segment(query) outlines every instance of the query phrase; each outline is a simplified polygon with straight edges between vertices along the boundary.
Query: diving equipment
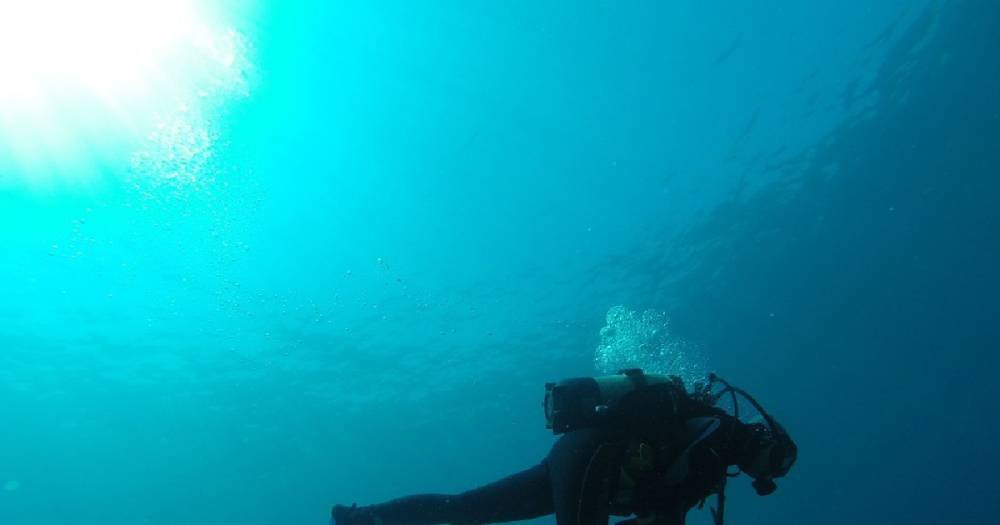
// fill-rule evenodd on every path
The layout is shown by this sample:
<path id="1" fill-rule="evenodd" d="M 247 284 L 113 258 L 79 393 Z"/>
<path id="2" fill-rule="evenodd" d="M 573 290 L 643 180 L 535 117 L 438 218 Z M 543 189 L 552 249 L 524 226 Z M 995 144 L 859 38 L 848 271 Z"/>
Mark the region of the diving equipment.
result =
<path id="1" fill-rule="evenodd" d="M 797 446 L 783 427 L 747 392 L 732 385 L 712 372 L 708 377 L 708 382 L 701 391 L 708 395 L 713 404 L 727 394 L 732 396 L 735 417 L 739 418 L 739 405 L 736 398 L 737 394 L 746 399 L 761 415 L 767 425 L 751 425 L 754 431 L 746 445 L 747 459 L 739 465 L 740 469 L 754 479 L 752 485 L 759 496 L 766 496 L 778 489 L 773 479 L 785 476 L 797 460 Z M 724 386 L 719 392 L 711 393 L 716 382 Z"/>
<path id="2" fill-rule="evenodd" d="M 590 378 L 573 378 L 555 383 L 547 383 L 543 402 L 547 427 L 556 435 L 576 430 L 601 427 L 624 430 L 621 425 L 641 421 L 648 424 L 666 424 L 676 429 L 676 434 L 660 433 L 661 437 L 668 437 L 665 448 L 660 446 L 669 461 L 659 475 L 657 483 L 671 490 L 690 482 L 688 476 L 692 453 L 703 448 L 708 457 L 719 458 L 718 442 L 709 445 L 708 438 L 717 435 L 732 445 L 732 462 L 741 469 L 734 473 L 727 472 L 725 463 L 719 464 L 717 473 L 704 478 L 709 495 L 713 493 L 718 497 L 718 506 L 711 508 L 713 521 L 718 525 L 722 525 L 724 517 L 726 480 L 743 472 L 753 478 L 752 485 L 758 495 L 769 495 L 777 489 L 774 479 L 786 475 L 797 459 L 797 447 L 784 428 L 747 392 L 732 385 L 715 374 L 709 374 L 706 383 L 698 383 L 689 393 L 679 377 L 655 374 L 645 374 L 639 369 L 627 369 L 616 375 Z M 764 423 L 739 424 L 740 406 L 737 396 L 745 398 L 762 416 Z M 733 413 L 730 418 L 717 404 L 726 395 L 731 396 Z M 640 442 L 637 456 L 643 456 L 642 450 L 655 450 Z M 724 433 L 719 430 L 723 421 L 730 421 L 738 425 L 727 424 Z M 630 458 L 630 448 L 620 450 L 620 454 Z M 703 466 L 701 472 L 715 471 Z M 705 406 L 712 412 L 705 413 Z M 623 476 L 629 473 L 623 468 Z"/>
<path id="3" fill-rule="evenodd" d="M 543 403 L 547 427 L 557 435 L 584 428 L 594 428 L 612 423 L 623 400 L 628 394 L 652 385 L 661 385 L 675 391 L 679 396 L 686 393 L 680 377 L 655 374 L 646 374 L 640 369 L 626 369 L 615 375 L 595 377 L 571 378 L 555 383 L 545 383 L 546 392 Z"/>

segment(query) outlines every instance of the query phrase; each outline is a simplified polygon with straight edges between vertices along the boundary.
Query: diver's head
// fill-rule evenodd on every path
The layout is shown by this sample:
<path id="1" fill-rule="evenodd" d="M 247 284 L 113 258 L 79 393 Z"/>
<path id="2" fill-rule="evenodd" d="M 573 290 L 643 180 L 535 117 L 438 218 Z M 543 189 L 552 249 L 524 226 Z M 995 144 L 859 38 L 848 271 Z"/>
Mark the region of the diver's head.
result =
<path id="1" fill-rule="evenodd" d="M 739 465 L 741 470 L 753 478 L 753 487 L 759 495 L 768 495 L 775 491 L 777 487 L 773 480 L 785 476 L 794 464 L 797 458 L 797 447 L 782 426 L 772 419 L 768 425 L 760 424 L 750 425 L 751 432 L 744 449 L 743 460 Z"/>

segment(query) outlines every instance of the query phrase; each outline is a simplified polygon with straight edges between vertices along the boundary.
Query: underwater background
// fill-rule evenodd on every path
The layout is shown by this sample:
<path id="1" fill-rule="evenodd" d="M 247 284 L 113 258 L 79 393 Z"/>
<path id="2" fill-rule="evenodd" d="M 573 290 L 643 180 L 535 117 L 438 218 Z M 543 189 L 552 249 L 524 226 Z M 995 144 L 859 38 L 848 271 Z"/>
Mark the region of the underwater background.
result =
<path id="1" fill-rule="evenodd" d="M 730 484 L 729 523 L 988 523 L 1000 512 L 997 373 L 1000 344 L 1000 3 L 990 0 L 563 2 L 366 2 L 204 2 L 199 37 L 168 53 L 156 79 L 114 98 L 62 87 L 13 90 L 33 50 L 0 38 L 0 151 L 0 525 L 326 523 L 332 503 L 370 503 L 412 492 L 458 492 L 533 465 L 553 443 L 540 409 L 544 382 L 638 365 L 693 378 L 711 369 L 751 392 L 792 432 L 801 459 L 773 496 L 758 499 L 744 479 Z M 710 523 L 707 511 L 690 515 L 691 523 Z"/>

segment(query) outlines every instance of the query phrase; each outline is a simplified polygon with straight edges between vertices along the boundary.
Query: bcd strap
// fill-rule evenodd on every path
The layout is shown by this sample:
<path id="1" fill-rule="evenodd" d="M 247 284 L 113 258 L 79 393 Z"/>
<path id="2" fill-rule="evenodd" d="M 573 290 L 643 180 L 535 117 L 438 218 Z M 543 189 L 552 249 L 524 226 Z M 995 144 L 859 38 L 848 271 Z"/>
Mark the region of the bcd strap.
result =
<path id="1" fill-rule="evenodd" d="M 649 383 L 648 379 L 642 369 L 625 369 L 620 371 L 621 374 L 626 376 L 633 384 L 636 390 L 640 389 L 648 385 Z"/>
<path id="2" fill-rule="evenodd" d="M 607 523 L 609 512 L 610 500 L 616 490 L 613 486 L 614 476 L 622 460 L 624 448 L 621 444 L 613 443 L 606 443 L 599 446 L 591 457 L 584 474 L 583 484 L 579 495 L 577 525 L 602 525 Z"/>
<path id="3" fill-rule="evenodd" d="M 710 507 L 710 511 L 715 525 L 724 525 L 725 497 L 725 491 L 727 479 L 723 477 L 719 490 L 716 495 L 717 497 L 717 503 L 716 507 Z"/>

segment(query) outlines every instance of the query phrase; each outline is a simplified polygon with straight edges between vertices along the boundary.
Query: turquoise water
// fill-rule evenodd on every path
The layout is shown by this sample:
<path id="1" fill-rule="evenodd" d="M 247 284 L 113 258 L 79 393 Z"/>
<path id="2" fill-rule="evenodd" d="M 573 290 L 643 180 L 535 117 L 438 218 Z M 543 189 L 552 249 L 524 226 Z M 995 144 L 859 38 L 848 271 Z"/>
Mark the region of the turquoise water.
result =
<path id="1" fill-rule="evenodd" d="M 800 462 L 773 497 L 758 499 L 743 481 L 730 484 L 729 523 L 924 523 L 984 521 L 997 514 L 996 394 L 1000 244 L 1000 104 L 999 8 L 991 2 L 964 1 L 766 2 L 346 2 L 204 3 L 200 32 L 185 34 L 176 48 L 148 51 L 160 61 L 134 70 L 129 85 L 59 83 L 0 95 L 0 524 L 324 523 L 332 503 L 368 503 L 412 492 L 463 490 L 536 463 L 552 444 L 540 408 L 543 382 L 636 364 L 693 377 L 713 369 L 754 393 L 786 425 L 800 445 Z M 16 77 L 9 63 L 6 87 L 47 61 L 27 45 Z M 117 33 L 117 22 L 76 38 Z"/>

